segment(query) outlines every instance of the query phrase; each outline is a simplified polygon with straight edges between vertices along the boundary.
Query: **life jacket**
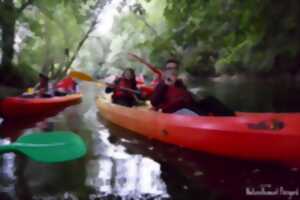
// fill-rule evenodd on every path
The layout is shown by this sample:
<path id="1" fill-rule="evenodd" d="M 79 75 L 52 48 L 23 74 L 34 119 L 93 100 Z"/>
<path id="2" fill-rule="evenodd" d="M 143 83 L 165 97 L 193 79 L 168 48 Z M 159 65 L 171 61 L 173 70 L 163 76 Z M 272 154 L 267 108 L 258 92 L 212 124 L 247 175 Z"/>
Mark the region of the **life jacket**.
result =
<path id="1" fill-rule="evenodd" d="M 151 81 L 151 85 L 155 86 L 158 85 L 161 80 L 160 78 L 156 78 Z"/>
<path id="2" fill-rule="evenodd" d="M 138 87 L 141 92 L 142 90 L 142 94 L 143 93 L 145 98 L 148 99 L 151 97 L 154 91 L 155 86 L 149 85 L 139 85 Z"/>
<path id="3" fill-rule="evenodd" d="M 55 89 L 59 89 L 64 91 L 67 92 L 75 92 L 76 84 L 76 83 L 71 77 L 67 77 L 65 78 L 60 81 L 55 85 Z"/>
<path id="4" fill-rule="evenodd" d="M 129 92 L 125 91 L 119 88 L 127 88 L 134 89 L 132 83 L 132 81 L 124 78 L 120 78 L 117 82 L 116 86 L 114 90 L 113 98 L 124 98 L 122 97 L 129 98 L 133 98 L 133 94 L 132 94 Z"/>
<path id="5" fill-rule="evenodd" d="M 140 75 L 136 77 L 136 83 L 139 84 L 144 84 L 145 82 L 145 80 L 143 74 L 140 74 Z"/>
<path id="6" fill-rule="evenodd" d="M 183 87 L 179 87 L 175 85 L 171 85 L 173 86 L 168 86 L 168 88 L 165 94 L 163 103 L 159 106 L 162 110 L 163 112 L 170 113 L 175 112 L 179 109 L 184 108 L 186 108 L 193 104 L 193 98 L 190 92 L 186 90 L 187 89 Z"/>
<path id="7" fill-rule="evenodd" d="M 151 85 L 155 86 L 159 84 L 159 83 L 162 79 L 162 74 L 159 70 L 159 74 L 158 72 L 152 81 L 151 80 Z"/>

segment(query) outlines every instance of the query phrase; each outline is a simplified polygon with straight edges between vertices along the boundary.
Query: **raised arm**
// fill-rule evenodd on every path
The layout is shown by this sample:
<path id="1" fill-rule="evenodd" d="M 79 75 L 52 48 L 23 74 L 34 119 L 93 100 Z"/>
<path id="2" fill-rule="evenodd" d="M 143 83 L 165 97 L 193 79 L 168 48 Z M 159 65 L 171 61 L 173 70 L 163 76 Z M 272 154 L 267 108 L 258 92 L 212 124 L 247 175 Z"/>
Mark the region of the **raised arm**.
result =
<path id="1" fill-rule="evenodd" d="M 139 56 L 136 55 L 131 53 L 128 53 L 128 57 L 133 60 L 135 60 L 145 65 L 152 71 L 160 77 L 162 76 L 162 74 L 161 70 L 158 69 L 158 67 L 152 64 L 151 64 L 144 59 L 139 57 Z"/>

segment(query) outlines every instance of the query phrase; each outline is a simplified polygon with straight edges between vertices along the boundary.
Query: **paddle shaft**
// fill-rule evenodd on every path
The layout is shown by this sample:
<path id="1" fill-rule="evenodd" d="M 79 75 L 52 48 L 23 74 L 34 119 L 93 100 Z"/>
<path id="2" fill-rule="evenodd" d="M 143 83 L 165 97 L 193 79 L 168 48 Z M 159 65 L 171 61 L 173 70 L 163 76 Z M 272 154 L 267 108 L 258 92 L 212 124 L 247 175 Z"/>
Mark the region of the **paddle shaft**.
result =
<path id="1" fill-rule="evenodd" d="M 23 143 L 19 143 L 15 142 L 17 143 L 2 145 L 4 146 L 0 146 L 0 153 L 4 153 L 11 152 L 19 151 L 18 147 L 19 148 L 24 148 L 28 147 L 33 148 L 37 148 L 37 150 L 40 148 L 46 147 L 59 146 L 64 145 L 64 143 L 45 144 L 37 144 Z"/>
<path id="2" fill-rule="evenodd" d="M 4 145 L 0 146 L 0 154 L 5 153 L 14 152 L 18 150 L 12 145 L 8 144 L 9 145 Z"/>
<path id="3" fill-rule="evenodd" d="M 61 142 L 60 143 L 56 143 L 48 144 L 47 143 L 43 144 L 24 143 L 20 143 L 16 142 L 14 143 L 0 146 L 0 153 L 5 153 L 10 152 L 21 151 L 22 148 L 30 147 L 31 148 L 37 148 L 37 151 L 40 148 L 51 147 L 58 146 L 62 146 L 66 144 Z M 18 149 L 21 148 L 20 150 Z"/>
<path id="4" fill-rule="evenodd" d="M 84 72 L 73 71 L 73 73 L 70 73 L 70 76 L 74 78 L 77 78 L 83 81 L 93 82 L 98 83 L 99 87 L 100 85 L 105 87 L 107 86 L 120 89 L 121 90 L 128 92 L 133 93 L 137 95 L 140 95 L 141 93 L 140 91 L 128 88 L 122 87 L 117 86 L 113 84 L 106 83 L 102 81 L 98 81 L 93 79 L 90 75 L 83 73 Z"/>
<path id="5" fill-rule="evenodd" d="M 124 91 L 136 94 L 136 95 L 140 95 L 141 93 L 140 91 L 128 88 L 122 87 L 120 87 L 114 84 L 106 83 L 101 81 L 97 81 L 98 85 L 99 86 L 104 87 L 109 86 L 107 87 L 117 88 Z"/>
<path id="6" fill-rule="evenodd" d="M 118 85 L 110 84 L 106 83 L 107 86 L 119 89 L 125 91 L 139 95 L 142 93 L 140 91 L 128 88 L 122 87 L 116 86 Z"/>

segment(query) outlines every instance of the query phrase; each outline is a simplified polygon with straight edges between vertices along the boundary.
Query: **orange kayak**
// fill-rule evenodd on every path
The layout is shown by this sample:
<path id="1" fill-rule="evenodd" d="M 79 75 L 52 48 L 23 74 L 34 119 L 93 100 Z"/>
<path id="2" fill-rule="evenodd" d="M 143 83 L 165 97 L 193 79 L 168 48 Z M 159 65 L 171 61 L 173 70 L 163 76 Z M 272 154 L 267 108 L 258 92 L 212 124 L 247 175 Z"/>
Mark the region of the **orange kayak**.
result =
<path id="1" fill-rule="evenodd" d="M 36 117 L 42 115 L 49 114 L 55 112 L 57 112 L 66 107 L 81 102 L 81 94 L 71 94 L 73 95 L 50 97 L 52 98 L 31 98 L 13 97 L 9 97 L 1 101 L 0 102 L 0 116 L 5 119 L 13 119 L 29 117 Z"/>
<path id="2" fill-rule="evenodd" d="M 109 97 L 99 96 L 96 101 L 99 111 L 103 118 L 119 126 L 130 130 L 138 134 L 164 142 L 173 144 L 190 149 L 209 153 L 217 155 L 249 160 L 279 161 L 286 163 L 300 163 L 300 113 L 237 113 L 237 117 L 195 116 L 189 116 L 174 114 L 165 114 L 150 110 L 144 107 L 138 107 L 130 108 L 110 103 Z"/>

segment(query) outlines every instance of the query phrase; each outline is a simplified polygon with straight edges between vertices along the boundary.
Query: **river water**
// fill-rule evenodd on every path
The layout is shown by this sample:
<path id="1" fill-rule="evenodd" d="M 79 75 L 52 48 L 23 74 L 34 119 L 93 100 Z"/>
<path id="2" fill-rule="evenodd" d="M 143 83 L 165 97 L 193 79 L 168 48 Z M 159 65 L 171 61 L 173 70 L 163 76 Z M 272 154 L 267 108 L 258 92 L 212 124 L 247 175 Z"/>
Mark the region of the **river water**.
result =
<path id="1" fill-rule="evenodd" d="M 273 191 L 279 188 L 291 191 L 300 190 L 300 174 L 298 168 L 289 168 L 269 163 L 234 160 L 205 154 L 162 143 L 144 138 L 101 119 L 95 105 L 95 97 L 100 91 L 91 84 L 85 84 L 81 86 L 85 97 L 81 104 L 67 108 L 57 115 L 37 122 L 25 120 L 7 123 L 3 122 L 0 127 L 1 138 L 0 143 L 5 144 L 13 141 L 21 134 L 27 134 L 35 131 L 70 130 L 81 136 L 87 144 L 88 152 L 84 158 L 69 162 L 57 164 L 43 164 L 32 161 L 22 156 L 11 153 L 3 154 L 0 158 L 0 200 L 6 200 L 16 199 L 21 200 L 64 200 L 129 199 L 185 199 L 220 200 L 269 199 L 300 199 L 300 194 L 287 193 L 258 196 L 251 194 L 251 190 L 264 190 Z M 298 85 L 294 83 L 236 82 L 217 83 L 204 81 L 190 84 L 199 95 L 207 94 L 214 95 L 233 108 L 240 111 L 300 111 Z"/>

